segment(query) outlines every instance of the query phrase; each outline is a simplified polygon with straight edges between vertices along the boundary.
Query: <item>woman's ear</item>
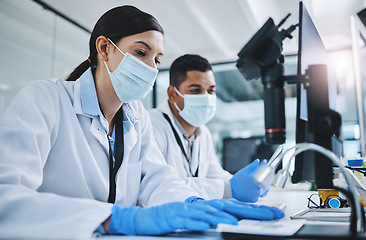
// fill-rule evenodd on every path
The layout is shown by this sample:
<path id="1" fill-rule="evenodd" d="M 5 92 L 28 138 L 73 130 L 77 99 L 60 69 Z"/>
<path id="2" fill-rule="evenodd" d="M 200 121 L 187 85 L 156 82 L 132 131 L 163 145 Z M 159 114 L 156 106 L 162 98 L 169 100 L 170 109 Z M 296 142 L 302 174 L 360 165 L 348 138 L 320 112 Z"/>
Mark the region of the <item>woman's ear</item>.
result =
<path id="1" fill-rule="evenodd" d="M 108 47 L 109 43 L 108 39 L 104 36 L 99 36 L 96 40 L 96 49 L 98 53 L 98 60 L 107 61 L 108 59 Z"/>
<path id="2" fill-rule="evenodd" d="M 167 88 L 167 93 L 169 100 L 169 101 L 174 102 L 176 102 L 176 95 L 177 95 L 173 85 L 169 85 L 168 90 Z"/>

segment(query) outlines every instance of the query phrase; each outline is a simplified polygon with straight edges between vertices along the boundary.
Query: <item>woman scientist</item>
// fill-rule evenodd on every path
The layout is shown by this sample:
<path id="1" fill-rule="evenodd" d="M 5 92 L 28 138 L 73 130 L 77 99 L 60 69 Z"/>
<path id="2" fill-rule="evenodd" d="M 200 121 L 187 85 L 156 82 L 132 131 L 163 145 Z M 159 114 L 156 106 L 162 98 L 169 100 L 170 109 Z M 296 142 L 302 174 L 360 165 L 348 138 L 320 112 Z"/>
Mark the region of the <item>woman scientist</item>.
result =
<path id="1" fill-rule="evenodd" d="M 179 202 L 198 194 L 178 178 L 172 168 L 165 164 L 153 138 L 151 125 L 148 114 L 139 101 L 134 101 L 144 97 L 152 89 L 157 73 L 157 66 L 163 54 L 163 30 L 155 18 L 131 6 L 124 6 L 109 10 L 98 20 L 91 34 L 89 46 L 90 53 L 89 58 L 76 68 L 65 81 L 34 81 L 23 88 L 0 119 L 0 217 L 0 234 L 1 238 L 30 237 L 88 238 L 96 232 L 115 234 L 160 234 L 173 231 L 177 229 L 204 230 L 221 222 L 235 224 L 237 219 L 228 213 L 234 214 L 232 209 L 226 210 L 227 203 L 207 201 Z M 278 209 L 261 206 L 240 205 L 238 202 L 234 207 L 237 216 L 250 218 L 271 219 L 279 218 L 284 215 Z"/>

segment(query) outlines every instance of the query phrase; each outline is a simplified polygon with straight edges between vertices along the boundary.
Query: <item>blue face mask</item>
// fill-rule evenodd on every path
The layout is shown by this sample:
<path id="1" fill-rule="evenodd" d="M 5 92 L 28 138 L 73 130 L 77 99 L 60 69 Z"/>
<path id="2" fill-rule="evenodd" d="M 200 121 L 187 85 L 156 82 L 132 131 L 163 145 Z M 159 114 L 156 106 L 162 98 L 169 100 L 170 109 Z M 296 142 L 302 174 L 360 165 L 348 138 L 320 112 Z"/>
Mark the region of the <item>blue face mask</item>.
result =
<path id="1" fill-rule="evenodd" d="M 139 59 L 128 53 L 123 53 L 108 37 L 108 39 L 124 56 L 119 65 L 113 72 L 110 72 L 105 60 L 104 63 L 107 69 L 114 89 L 119 99 L 123 102 L 130 102 L 134 100 L 138 100 L 143 98 L 152 90 L 155 80 L 157 76 L 158 70 L 154 68 L 149 66 L 141 61 Z"/>
<path id="2" fill-rule="evenodd" d="M 215 115 L 216 109 L 216 95 L 206 94 L 187 94 L 183 95 L 175 88 L 176 92 L 182 97 L 184 98 L 184 107 L 181 111 L 174 101 L 175 108 L 179 111 L 179 115 L 188 123 L 193 126 L 198 127 L 207 123 Z"/>

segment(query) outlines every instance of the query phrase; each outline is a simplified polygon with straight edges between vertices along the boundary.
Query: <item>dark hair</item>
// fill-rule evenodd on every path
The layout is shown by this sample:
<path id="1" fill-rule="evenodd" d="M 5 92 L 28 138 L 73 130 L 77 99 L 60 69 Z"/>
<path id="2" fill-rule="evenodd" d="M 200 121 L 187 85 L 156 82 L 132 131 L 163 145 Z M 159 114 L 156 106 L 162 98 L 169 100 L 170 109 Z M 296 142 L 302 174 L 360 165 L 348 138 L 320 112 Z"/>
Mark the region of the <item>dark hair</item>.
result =
<path id="1" fill-rule="evenodd" d="M 172 64 L 169 71 L 170 75 L 170 85 L 174 85 L 173 86 L 178 88 L 180 84 L 186 80 L 186 73 L 193 70 L 197 71 L 204 72 L 211 70 L 212 70 L 212 67 L 208 60 L 198 55 L 186 54 L 176 59 Z"/>
<path id="2" fill-rule="evenodd" d="M 104 36 L 110 38 L 115 43 L 119 42 L 124 37 L 152 30 L 158 31 L 164 34 L 164 30 L 155 18 L 151 15 L 140 10 L 133 6 L 124 5 L 126 6 L 121 6 L 111 9 L 103 14 L 96 23 L 91 34 L 89 42 L 89 58 L 83 62 L 68 76 L 67 81 L 76 81 L 90 66 L 92 69 L 93 76 L 97 65 L 97 60 L 96 39 L 100 36 Z"/>

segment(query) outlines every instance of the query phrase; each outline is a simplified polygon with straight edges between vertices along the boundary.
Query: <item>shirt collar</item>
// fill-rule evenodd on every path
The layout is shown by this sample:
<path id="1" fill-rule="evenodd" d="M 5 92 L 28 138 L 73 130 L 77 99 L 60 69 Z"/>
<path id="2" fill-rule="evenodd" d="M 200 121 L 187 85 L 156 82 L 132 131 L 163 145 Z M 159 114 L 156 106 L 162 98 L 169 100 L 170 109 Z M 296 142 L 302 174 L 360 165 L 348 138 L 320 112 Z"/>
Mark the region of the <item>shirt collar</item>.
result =
<path id="1" fill-rule="evenodd" d="M 136 110 L 128 103 L 123 103 L 122 107 L 123 109 L 123 120 L 124 132 L 125 134 L 139 121 L 140 117 L 140 116 Z"/>
<path id="2" fill-rule="evenodd" d="M 94 82 L 94 78 L 92 74 L 90 67 L 88 70 L 84 72 L 80 78 L 80 98 L 82 109 L 83 114 L 89 115 L 90 117 L 99 116 L 100 121 L 107 132 L 109 128 L 107 120 L 104 117 L 100 109 L 95 86 Z M 139 121 L 139 116 L 135 110 L 134 110 L 129 103 L 123 103 L 122 107 L 123 109 L 124 133 L 127 133 L 135 123 Z"/>

